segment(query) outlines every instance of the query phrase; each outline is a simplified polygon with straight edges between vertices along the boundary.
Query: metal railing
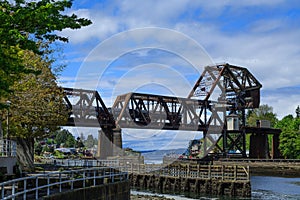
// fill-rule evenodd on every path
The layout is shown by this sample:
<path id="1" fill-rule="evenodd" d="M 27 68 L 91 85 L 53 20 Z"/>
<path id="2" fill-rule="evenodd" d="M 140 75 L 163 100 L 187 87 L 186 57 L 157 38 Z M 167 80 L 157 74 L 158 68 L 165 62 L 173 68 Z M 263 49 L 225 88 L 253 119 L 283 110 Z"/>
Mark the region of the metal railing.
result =
<path id="1" fill-rule="evenodd" d="M 2 200 L 11 199 L 37 199 L 57 193 L 60 193 L 68 190 L 72 190 L 78 188 L 83 188 L 100 185 L 107 183 L 113 183 L 128 180 L 128 173 L 119 170 L 115 168 L 100 167 L 98 168 L 90 168 L 57 172 L 53 172 L 42 174 L 33 175 L 28 177 L 11 180 L 6 182 L 0 183 L 0 195 Z"/>
<path id="2" fill-rule="evenodd" d="M 16 155 L 17 145 L 15 141 L 5 139 L 1 139 L 3 140 L 0 140 L 0 156 L 3 157 L 16 157 Z"/>
<path id="3" fill-rule="evenodd" d="M 52 159 L 50 164 L 53 164 L 58 166 L 71 167 L 104 167 L 102 166 L 111 167 L 119 167 L 120 165 L 120 164 L 119 160 L 97 160 L 79 159 L 54 159 L 53 161 Z"/>

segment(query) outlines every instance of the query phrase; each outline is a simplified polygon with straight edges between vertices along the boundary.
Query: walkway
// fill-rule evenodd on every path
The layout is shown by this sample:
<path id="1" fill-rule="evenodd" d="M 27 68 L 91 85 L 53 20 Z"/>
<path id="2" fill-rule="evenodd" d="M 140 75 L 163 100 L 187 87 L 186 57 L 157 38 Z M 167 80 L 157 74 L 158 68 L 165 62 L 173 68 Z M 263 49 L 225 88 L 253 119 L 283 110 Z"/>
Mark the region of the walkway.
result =
<path id="1" fill-rule="evenodd" d="M 79 188 L 84 188 L 93 187 L 105 184 L 123 182 L 128 180 L 128 174 L 119 170 L 114 168 L 104 167 L 99 167 L 97 168 L 93 168 L 74 170 L 47 173 L 43 174 L 39 174 L 27 177 L 11 180 L 6 182 L 0 183 L 0 193 L 1 199 L 39 199 L 45 196 L 51 195 L 68 191 L 72 191 Z"/>

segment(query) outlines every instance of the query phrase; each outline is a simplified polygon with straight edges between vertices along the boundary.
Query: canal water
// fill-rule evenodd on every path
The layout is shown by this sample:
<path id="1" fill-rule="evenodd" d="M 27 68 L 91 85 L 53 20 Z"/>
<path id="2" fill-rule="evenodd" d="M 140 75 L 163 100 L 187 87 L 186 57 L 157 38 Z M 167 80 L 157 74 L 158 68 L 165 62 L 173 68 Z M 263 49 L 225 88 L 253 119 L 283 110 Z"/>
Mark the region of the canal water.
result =
<path id="1" fill-rule="evenodd" d="M 247 199 L 251 200 L 300 200 L 300 178 L 275 177 L 269 176 L 251 176 L 251 186 L 252 190 L 251 197 Z M 173 195 L 163 194 L 165 197 L 172 198 L 176 200 L 184 200 L 197 199 L 206 200 L 204 199 L 211 200 L 217 200 L 217 199 L 221 200 L 242 199 L 246 198 L 232 198 L 224 196 L 222 197 L 216 197 L 204 196 L 206 195 L 190 198 L 186 197 L 186 195 Z M 132 195 L 133 194 L 155 195 L 152 193 L 148 192 L 132 191 Z M 157 195 L 162 195 L 162 194 L 154 194 Z"/>
<path id="2" fill-rule="evenodd" d="M 252 190 L 251 196 L 252 197 L 248 199 L 255 200 L 300 200 L 300 178 L 283 177 L 263 176 L 251 176 L 251 192 Z M 155 152 L 145 153 L 141 154 L 145 157 L 145 163 L 162 163 L 162 158 L 165 154 L 171 152 L 165 151 L 153 151 Z M 225 200 L 238 199 L 242 199 L 240 198 L 220 197 L 198 196 L 200 197 L 188 198 L 183 195 L 169 195 L 165 194 L 162 196 L 173 198 L 177 200 L 194 199 L 208 200 L 215 199 Z M 149 195 L 153 195 L 153 193 L 145 192 Z M 179 153 L 183 151 L 179 149 L 179 151 L 174 153 Z M 138 191 L 133 191 L 131 192 L 135 193 Z M 171 151 L 174 152 L 174 150 Z"/>

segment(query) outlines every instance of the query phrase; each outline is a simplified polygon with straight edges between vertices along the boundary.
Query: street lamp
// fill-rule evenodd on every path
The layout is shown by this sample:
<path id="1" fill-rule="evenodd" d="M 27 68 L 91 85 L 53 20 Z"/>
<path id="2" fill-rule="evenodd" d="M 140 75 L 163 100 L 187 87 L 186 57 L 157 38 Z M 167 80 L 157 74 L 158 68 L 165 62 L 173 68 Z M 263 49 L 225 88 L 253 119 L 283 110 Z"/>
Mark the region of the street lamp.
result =
<path id="1" fill-rule="evenodd" d="M 7 133 L 6 138 L 9 139 L 9 110 L 11 103 L 11 101 L 7 100 L 6 103 L 7 107 L 8 105 L 7 112 Z"/>

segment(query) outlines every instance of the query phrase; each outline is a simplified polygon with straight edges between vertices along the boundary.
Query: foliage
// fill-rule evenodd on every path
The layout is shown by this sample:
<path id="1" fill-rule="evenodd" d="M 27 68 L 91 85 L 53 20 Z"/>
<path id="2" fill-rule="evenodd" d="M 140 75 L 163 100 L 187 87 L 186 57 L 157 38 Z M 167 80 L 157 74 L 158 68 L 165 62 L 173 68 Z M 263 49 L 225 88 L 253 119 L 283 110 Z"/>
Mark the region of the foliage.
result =
<path id="1" fill-rule="evenodd" d="M 57 145 L 58 146 L 62 146 L 60 145 L 64 144 L 63 146 L 67 148 L 72 147 L 74 147 L 76 143 L 76 141 L 73 135 L 67 130 L 60 130 L 62 131 L 57 131 L 56 134 L 55 142 Z"/>
<path id="2" fill-rule="evenodd" d="M 93 135 L 88 135 L 88 136 L 84 143 L 84 146 L 88 148 L 91 148 L 95 145 L 97 145 L 97 139 L 95 139 L 94 140 Z"/>
<path id="3" fill-rule="evenodd" d="M 51 43 L 58 41 L 68 42 L 68 38 L 58 35 L 58 31 L 68 28 L 73 29 L 78 29 L 82 27 L 91 24 L 91 21 L 87 19 L 79 18 L 74 14 L 70 15 L 66 14 L 66 10 L 72 6 L 72 0 L 61 0 L 57 1 L 49 0 L 30 1 L 20 0 L 12 1 L 4 0 L 0 0 L 0 61 L 1 65 L 0 72 L 0 96 L 3 103 L 3 97 L 7 97 L 13 90 L 11 87 L 15 81 L 19 80 L 21 74 L 26 73 L 39 72 L 26 67 L 23 60 L 24 59 L 23 54 L 24 50 L 31 51 L 36 54 L 42 55 L 46 58 Z M 0 103 L 0 110 L 6 106 L 2 103 Z"/>
<path id="4" fill-rule="evenodd" d="M 35 138 L 48 136 L 48 134 L 58 129 L 58 125 L 63 125 L 67 119 L 67 110 L 63 102 L 63 91 L 57 86 L 55 77 L 52 73 L 50 68 L 51 62 L 44 61 L 40 56 L 29 51 L 23 51 L 24 66 L 28 69 L 38 70 L 42 72 L 38 75 L 24 73 L 20 74 L 20 79 L 11 87 L 15 92 L 10 98 L 11 104 L 9 108 L 9 123 L 10 137 L 14 136 L 15 137 L 25 138 L 30 137 Z M 7 112 L 6 111 L 2 112 L 4 118 Z"/>
<path id="5" fill-rule="evenodd" d="M 35 154 L 40 156 L 42 152 L 43 148 L 40 142 L 36 142 L 34 145 L 34 148 Z"/>
<path id="6" fill-rule="evenodd" d="M 278 120 L 275 113 L 273 113 L 273 108 L 270 106 L 266 104 L 262 104 L 264 105 L 260 105 L 259 108 L 257 108 L 253 110 L 249 110 L 246 117 L 246 124 L 249 126 L 256 127 L 257 120 L 269 120 L 272 128 L 273 127 L 274 127 Z M 250 136 L 248 133 L 246 136 L 246 149 L 250 150 Z M 269 143 L 271 142 L 271 138 L 269 138 Z"/>
<path id="7" fill-rule="evenodd" d="M 87 19 L 79 18 L 74 14 L 68 15 L 67 9 L 72 6 L 72 0 L 38 0 L 34 1 L 18 0 L 12 1 L 4 0 L 0 0 L 0 61 L 1 65 L 0 72 L 0 111 L 2 110 L 2 119 L 6 111 L 2 108 L 6 108 L 10 113 L 10 136 L 14 136 L 18 142 L 18 158 L 22 166 L 27 166 L 29 170 L 33 168 L 33 151 L 34 147 L 33 138 L 44 137 L 56 130 L 58 126 L 64 124 L 66 117 L 66 110 L 62 103 L 62 91 L 57 87 L 55 77 L 52 72 L 51 66 L 54 60 L 50 58 L 53 52 L 51 44 L 56 41 L 68 42 L 68 38 L 59 35 L 59 31 L 67 28 L 76 29 L 89 25 L 91 21 Z M 12 103 L 9 108 L 3 103 L 9 99 Z"/>
<path id="8" fill-rule="evenodd" d="M 76 142 L 76 148 L 83 148 L 84 146 L 84 145 L 80 137 L 77 137 Z"/>
<path id="9" fill-rule="evenodd" d="M 54 154 L 55 158 L 60 159 L 64 159 L 65 157 L 65 155 L 61 152 L 56 150 L 55 152 L 54 150 Z"/>
<path id="10" fill-rule="evenodd" d="M 283 156 L 286 158 L 295 159 L 300 159 L 300 133 L 299 128 L 300 122 L 300 118 L 295 118 L 291 115 L 287 115 L 281 120 L 276 124 L 276 128 L 280 128 L 282 131 L 280 135 L 280 145 L 279 147 Z"/>

